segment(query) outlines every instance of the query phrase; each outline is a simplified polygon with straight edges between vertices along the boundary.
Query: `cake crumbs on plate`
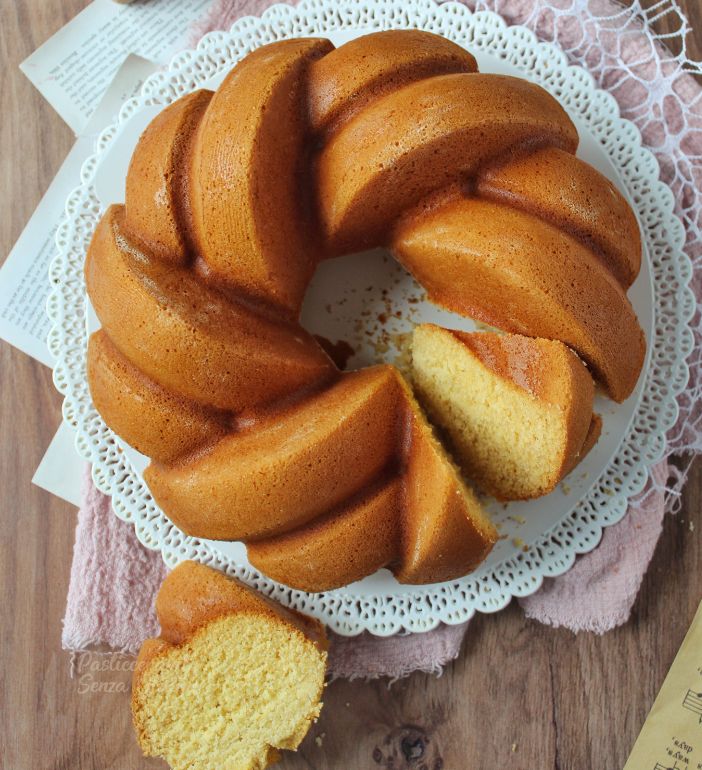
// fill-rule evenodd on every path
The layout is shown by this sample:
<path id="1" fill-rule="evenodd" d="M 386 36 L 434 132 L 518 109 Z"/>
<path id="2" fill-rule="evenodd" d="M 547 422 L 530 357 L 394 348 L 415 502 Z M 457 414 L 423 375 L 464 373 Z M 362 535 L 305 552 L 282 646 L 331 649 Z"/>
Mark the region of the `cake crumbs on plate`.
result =
<path id="1" fill-rule="evenodd" d="M 390 334 L 390 340 L 399 353 L 393 362 L 403 373 L 411 373 L 411 363 L 412 359 L 410 343 L 411 338 L 411 334 L 406 332 Z"/>
<path id="2" fill-rule="evenodd" d="M 501 335 L 505 333 L 503 331 L 486 323 L 473 318 L 476 330 L 487 332 L 492 332 Z"/>

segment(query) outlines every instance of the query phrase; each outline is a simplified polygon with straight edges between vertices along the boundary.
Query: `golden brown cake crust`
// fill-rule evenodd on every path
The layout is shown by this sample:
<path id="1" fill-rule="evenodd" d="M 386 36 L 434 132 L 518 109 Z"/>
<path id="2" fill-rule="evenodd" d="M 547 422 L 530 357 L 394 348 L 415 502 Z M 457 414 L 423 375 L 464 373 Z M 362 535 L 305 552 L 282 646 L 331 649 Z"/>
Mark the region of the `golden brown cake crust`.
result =
<path id="1" fill-rule="evenodd" d="M 247 555 L 251 564 L 276 581 L 310 592 L 324 591 L 359 580 L 381 568 L 398 563 L 401 537 L 400 526 L 404 502 L 403 480 L 395 478 L 366 492 L 361 499 L 307 525 L 273 538 L 251 542 L 247 547 Z M 369 533 L 372 533 L 372 548 L 369 548 Z"/>
<path id="2" fill-rule="evenodd" d="M 123 227 L 124 208 L 112 205 L 102 218 L 93 236 L 86 260 L 85 273 L 87 289 L 103 328 L 117 349 L 148 377 L 178 395 L 203 405 L 236 413 L 286 397 L 292 391 L 318 386 L 335 375 L 335 368 L 312 336 L 287 322 L 269 319 L 244 305 L 235 303 L 197 279 L 192 271 L 152 258 L 135 248 L 125 239 Z"/>
<path id="3" fill-rule="evenodd" d="M 199 90 L 185 96 L 166 108 L 151 122 L 142 135 L 131 159 L 126 181 L 125 234 L 141 247 L 160 259 L 181 264 L 187 263 L 190 247 L 188 228 L 189 218 L 185 208 L 188 204 L 187 189 L 190 177 L 186 172 L 193 135 L 212 97 L 212 92 Z"/>
<path id="4" fill-rule="evenodd" d="M 481 509 L 480 505 L 471 491 L 464 488 L 459 475 L 450 464 L 445 462 L 438 451 L 438 443 L 424 424 L 413 416 L 410 427 L 413 438 L 405 481 L 406 505 L 403 518 L 402 557 L 394 574 L 401 583 L 420 584 L 441 582 L 457 579 L 455 563 L 462 563 L 467 572 L 477 568 L 491 551 L 498 539 L 497 531 Z M 466 516 L 466 508 L 473 513 Z"/>
<path id="5" fill-rule="evenodd" d="M 477 177 L 476 190 L 480 196 L 504 202 L 538 216 L 569 232 L 583 242 L 593 247 L 593 251 L 624 287 L 628 288 L 639 273 L 641 262 L 641 237 L 636 217 L 623 196 L 612 183 L 590 165 L 569 153 L 554 147 L 548 147 L 487 168 Z"/>
<path id="6" fill-rule="evenodd" d="M 335 385 L 290 410 L 263 418 L 244 431 L 232 433 L 208 451 L 179 463 L 165 465 L 154 463 L 146 471 L 145 478 L 158 504 L 168 511 L 173 521 L 184 531 L 195 536 L 232 540 L 255 540 L 294 529 L 341 505 L 379 477 L 392 465 L 398 446 L 398 418 L 401 407 L 395 375 L 390 366 L 378 366 L 343 375 Z"/>
<path id="7" fill-rule="evenodd" d="M 311 130 L 317 135 L 337 129 L 340 124 L 361 110 L 374 99 L 414 82 L 439 75 L 461 72 L 477 72 L 477 65 L 474 57 L 458 45 L 440 36 L 417 30 L 406 30 L 399 34 L 394 30 L 374 33 L 372 46 L 367 37 L 356 38 L 310 65 L 308 83 L 309 117 Z"/>
<path id="8" fill-rule="evenodd" d="M 323 625 L 317 621 L 271 600 L 248 586 L 213 569 L 192 561 L 186 561 L 177 566 L 166 578 L 159 591 L 156 602 L 156 610 L 161 629 L 161 639 L 171 644 L 180 644 L 201 626 L 222 615 L 243 612 L 259 613 L 278 618 L 296 628 L 315 643 L 320 650 L 327 650 L 328 644 Z"/>
<path id="9" fill-rule="evenodd" d="M 125 206 L 111 206 L 100 221 L 86 255 L 86 285 L 103 328 L 90 345 L 89 376 L 95 404 L 108 423 L 153 460 L 144 477 L 165 513 L 188 533 L 207 538 L 244 538 L 261 567 L 305 586 L 332 587 L 385 564 L 403 580 L 422 582 L 457 578 L 475 567 L 494 544 L 496 534 L 432 435 L 396 370 L 382 367 L 342 375 L 299 321 L 300 305 L 319 260 L 368 247 L 388 246 L 438 303 L 515 333 L 563 341 L 573 348 L 616 401 L 631 395 L 644 361 L 645 339 L 625 293 L 641 266 L 638 227 L 625 200 L 604 177 L 575 157 L 578 133 L 564 109 L 546 90 L 519 78 L 479 73 L 473 56 L 448 40 L 417 30 L 394 30 L 364 36 L 337 49 L 325 39 L 290 39 L 261 47 L 242 60 L 215 91 L 189 94 L 163 110 L 143 133 L 130 163 Z M 283 555 L 297 545 L 316 563 L 312 570 L 285 569 Z M 563 462 L 580 452 L 591 417 L 573 413 L 578 436 Z M 372 492 L 398 482 L 403 495 L 387 495 L 381 508 L 363 507 Z M 351 522 L 364 531 L 376 528 L 383 536 L 368 539 L 364 559 L 350 556 L 360 539 Z M 332 550 L 344 542 L 350 558 L 333 563 Z M 528 373 L 545 398 L 550 378 Z"/>
<path id="10" fill-rule="evenodd" d="M 377 99 L 337 131 L 328 141 L 320 153 L 317 172 L 318 196 L 321 220 L 327 242 L 327 250 L 339 254 L 390 242 L 390 234 L 402 214 L 436 191 L 474 175 L 485 163 L 536 140 L 574 151 L 577 146 L 577 132 L 563 109 L 546 91 L 523 80 L 506 76 L 460 73 L 434 77 L 411 84 Z"/>
<path id="11" fill-rule="evenodd" d="M 102 329 L 91 336 L 88 344 L 87 375 L 94 404 L 111 427 L 134 448 L 158 462 L 169 462 L 218 441 L 231 429 L 227 413 L 206 407 L 177 395 L 148 378 L 120 353 Z"/>
<path id="12" fill-rule="evenodd" d="M 270 303 L 296 317 L 318 257 L 299 176 L 304 149 L 306 124 L 304 118 L 305 72 L 310 63 L 334 49 L 329 40 L 297 39 L 264 46 L 251 53 L 242 65 L 234 68 L 217 91 L 198 128 L 192 153 L 191 196 L 193 239 L 198 253 L 220 281 L 235 286 L 248 295 Z"/>

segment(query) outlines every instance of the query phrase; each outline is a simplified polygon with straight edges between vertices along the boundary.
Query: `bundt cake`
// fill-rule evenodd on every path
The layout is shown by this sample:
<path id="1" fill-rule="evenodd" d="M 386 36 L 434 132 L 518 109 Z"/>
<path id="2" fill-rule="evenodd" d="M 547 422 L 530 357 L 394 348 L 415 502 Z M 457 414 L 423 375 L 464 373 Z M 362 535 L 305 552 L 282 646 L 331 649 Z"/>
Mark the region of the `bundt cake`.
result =
<path id="1" fill-rule="evenodd" d="M 94 403 L 112 429 L 153 460 L 144 476 L 158 504 L 185 532 L 201 537 L 245 540 L 252 564 L 291 586 L 316 590 L 338 586 L 388 565 L 401 581 L 417 583 L 458 578 L 474 568 L 493 546 L 495 532 L 429 428 L 401 375 L 388 365 L 342 374 L 297 320 L 307 284 L 321 259 L 376 246 L 387 246 L 441 305 L 513 332 L 559 340 L 573 347 L 614 400 L 624 400 L 633 390 L 644 359 L 645 341 L 625 292 L 640 268 L 640 242 L 636 219 L 623 198 L 604 177 L 574 156 L 578 134 L 563 108 L 543 89 L 518 78 L 478 73 L 474 57 L 454 43 L 422 31 L 389 31 L 358 38 L 336 49 L 325 39 L 288 39 L 255 50 L 233 69 L 216 92 L 195 91 L 165 108 L 143 133 L 130 163 L 124 206 L 112 206 L 103 216 L 86 255 L 86 283 L 102 329 L 90 338 L 87 372 Z"/>
<path id="2" fill-rule="evenodd" d="M 262 770 L 279 757 L 279 749 L 296 750 L 320 712 L 327 660 L 327 639 L 320 623 L 283 607 L 217 571 L 194 562 L 183 562 L 166 577 L 155 602 L 162 635 L 144 642 L 137 659 L 132 686 L 132 716 L 138 740 L 145 755 L 162 757 L 175 770 Z"/>
<path id="3" fill-rule="evenodd" d="M 466 333 L 424 324 L 414 328 L 412 343 L 412 376 L 420 400 L 430 416 L 445 433 L 466 474 L 485 491 L 502 500 L 528 499 L 548 494 L 594 445 L 600 433 L 601 419 L 593 413 L 594 384 L 585 366 L 569 348 L 557 341 L 485 332 Z"/>

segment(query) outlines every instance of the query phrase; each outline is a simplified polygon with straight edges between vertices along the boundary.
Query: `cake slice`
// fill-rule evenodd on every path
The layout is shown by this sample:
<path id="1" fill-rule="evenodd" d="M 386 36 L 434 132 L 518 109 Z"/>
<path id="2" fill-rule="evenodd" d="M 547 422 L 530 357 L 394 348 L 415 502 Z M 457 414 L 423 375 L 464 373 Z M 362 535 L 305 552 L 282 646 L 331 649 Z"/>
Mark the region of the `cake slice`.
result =
<path id="1" fill-rule="evenodd" d="M 405 378 L 398 375 L 409 408 L 405 439 L 409 444 L 404 460 L 405 507 L 402 518 L 402 551 L 399 563 L 392 569 L 398 581 L 407 584 L 427 584 L 454 580 L 475 570 L 487 557 L 498 539 L 498 533 L 475 493 L 464 480 L 460 471 L 437 438 Z"/>
<path id="2" fill-rule="evenodd" d="M 155 604 L 161 627 L 161 637 L 145 641 L 138 656 L 132 687 L 132 714 L 138 740 L 146 756 L 162 756 L 174 770 L 261 770 L 279 757 L 278 749 L 296 749 L 320 713 L 327 658 L 327 642 L 322 624 L 264 598 L 252 589 L 210 568 L 194 562 L 184 562 L 171 572 L 162 585 Z"/>
<path id="3" fill-rule="evenodd" d="M 412 362 L 413 376 L 419 399 L 433 420 L 445 433 L 466 475 L 485 491 L 502 500 L 530 499 L 548 494 L 596 443 L 602 426 L 599 416 L 593 414 L 594 384 L 586 367 L 568 347 L 556 341 L 492 333 L 467 333 L 425 324 L 414 328 Z"/>

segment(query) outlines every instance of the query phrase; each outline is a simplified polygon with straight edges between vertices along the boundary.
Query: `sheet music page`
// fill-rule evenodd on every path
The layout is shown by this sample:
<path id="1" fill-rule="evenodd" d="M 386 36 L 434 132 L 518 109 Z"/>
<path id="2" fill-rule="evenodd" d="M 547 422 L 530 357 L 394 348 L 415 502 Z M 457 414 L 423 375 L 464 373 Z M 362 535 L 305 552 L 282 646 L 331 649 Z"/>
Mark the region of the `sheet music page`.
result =
<path id="1" fill-rule="evenodd" d="M 127 55 L 133 53 L 165 65 L 173 54 L 187 46 L 188 29 L 191 23 L 205 14 L 213 0 L 140 0 L 126 5 L 107 0 L 95 0 L 19 65 L 22 70 L 77 135 L 82 132 L 105 91 Z"/>
<path id="2" fill-rule="evenodd" d="M 657 697 L 628 760 L 624 770 L 702 770 L 702 606 L 701 602 L 690 628 Z"/>

